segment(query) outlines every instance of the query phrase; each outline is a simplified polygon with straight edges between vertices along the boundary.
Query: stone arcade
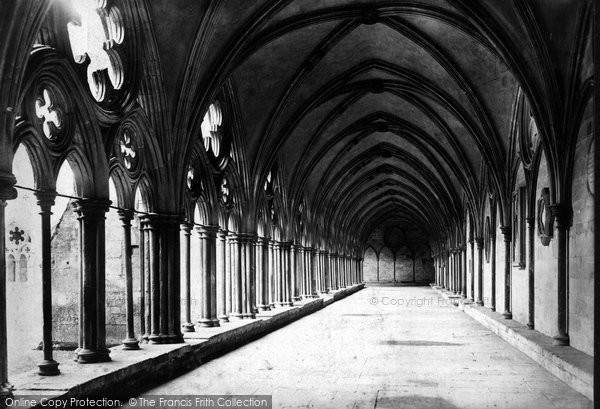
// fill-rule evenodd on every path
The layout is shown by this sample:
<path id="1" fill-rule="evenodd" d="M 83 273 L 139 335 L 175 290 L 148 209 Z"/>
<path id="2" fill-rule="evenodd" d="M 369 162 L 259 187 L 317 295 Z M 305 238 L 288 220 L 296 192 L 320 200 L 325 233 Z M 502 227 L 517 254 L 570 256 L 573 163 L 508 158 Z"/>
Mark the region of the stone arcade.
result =
<path id="1" fill-rule="evenodd" d="M 365 287 L 433 286 L 413 295 L 419 299 L 450 300 L 443 308 L 459 308 L 516 346 L 574 389 L 592 400 L 595 319 L 596 171 L 594 88 L 594 35 L 599 13 L 591 0 L 542 1 L 390 0 L 4 0 L 0 5 L 0 235 L 4 249 L 0 255 L 0 401 L 53 379 L 66 379 L 62 369 L 90 371 L 139 352 L 183 354 L 159 369 L 171 373 L 200 363 L 198 339 L 209 339 L 215 351 L 229 350 Z M 131 382 L 145 358 L 133 362 L 112 380 Z M 404 299 L 407 308 L 435 308 L 430 304 Z M 61 386 L 76 397 L 75 384 Z M 556 363 L 543 361 L 549 350 Z"/>

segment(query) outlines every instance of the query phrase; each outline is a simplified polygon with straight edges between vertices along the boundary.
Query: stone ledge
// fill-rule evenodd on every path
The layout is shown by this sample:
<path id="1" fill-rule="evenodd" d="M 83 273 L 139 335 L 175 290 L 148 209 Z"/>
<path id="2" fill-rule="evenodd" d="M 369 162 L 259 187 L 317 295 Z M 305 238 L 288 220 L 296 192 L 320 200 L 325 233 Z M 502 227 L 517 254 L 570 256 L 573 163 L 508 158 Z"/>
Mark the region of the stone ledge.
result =
<path id="1" fill-rule="evenodd" d="M 84 365 L 73 362 L 61 362 L 60 367 L 62 374 L 55 377 L 44 377 L 31 373 L 20 374 L 11 380 L 15 387 L 14 393 L 15 397 L 33 395 L 54 399 L 62 399 L 91 397 L 124 398 L 134 396 L 150 388 L 198 367 L 202 364 L 250 342 L 356 292 L 364 288 L 364 284 L 359 284 L 317 298 L 294 303 L 294 306 L 280 308 L 258 315 L 256 319 L 247 319 L 226 323 L 222 327 L 208 328 L 197 328 L 195 332 L 185 334 L 185 344 L 164 345 L 142 344 L 141 349 L 137 351 L 123 351 L 120 346 L 111 348 L 112 362 Z"/>
<path id="2" fill-rule="evenodd" d="M 529 329 L 524 325 L 514 320 L 505 320 L 500 313 L 492 311 L 488 307 L 478 306 L 470 301 L 462 300 L 452 303 L 472 318 L 489 329 L 504 340 L 524 353 L 548 371 L 571 387 L 593 401 L 593 358 L 585 353 L 569 346 L 553 346 L 553 339 L 537 331 Z M 448 292 L 432 284 L 433 289 L 440 293 L 444 298 L 451 299 Z"/>

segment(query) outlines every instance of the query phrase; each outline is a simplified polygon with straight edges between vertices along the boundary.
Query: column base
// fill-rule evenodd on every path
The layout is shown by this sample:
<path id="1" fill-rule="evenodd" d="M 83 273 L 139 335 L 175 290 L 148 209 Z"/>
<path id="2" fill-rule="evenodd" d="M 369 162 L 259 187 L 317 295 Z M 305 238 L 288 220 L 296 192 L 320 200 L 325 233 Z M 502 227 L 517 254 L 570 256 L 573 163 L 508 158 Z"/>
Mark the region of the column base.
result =
<path id="1" fill-rule="evenodd" d="M 229 322 L 229 318 L 228 315 L 219 315 L 218 318 L 221 323 L 224 323 Z"/>
<path id="2" fill-rule="evenodd" d="M 302 298 L 299 296 L 295 296 L 294 298 L 293 296 L 293 301 L 301 301 Z"/>
<path id="3" fill-rule="evenodd" d="M 554 341 L 553 340 L 553 345 L 558 346 L 568 346 L 569 344 L 569 336 L 567 335 L 558 335 L 553 337 Z"/>
<path id="4" fill-rule="evenodd" d="M 503 318 L 506 319 L 512 319 L 512 312 L 506 311 L 502 313 Z"/>
<path id="5" fill-rule="evenodd" d="M 183 343 L 185 342 L 184 339 L 183 334 L 179 333 L 180 334 L 171 334 L 165 337 L 165 341 L 162 343 L 175 344 L 179 343 Z"/>
<path id="6" fill-rule="evenodd" d="M 187 333 L 191 332 L 195 332 L 195 329 L 194 324 L 190 323 L 186 323 L 182 325 L 182 332 Z"/>
<path id="7" fill-rule="evenodd" d="M 466 295 L 463 293 L 461 293 L 461 297 L 462 299 L 466 299 Z"/>
<path id="8" fill-rule="evenodd" d="M 271 310 L 271 307 L 268 305 L 258 305 L 258 310 L 261 311 L 267 311 Z"/>
<path id="9" fill-rule="evenodd" d="M 122 350 L 138 350 L 140 349 L 138 340 L 134 338 L 128 338 L 122 341 L 123 346 Z"/>
<path id="10" fill-rule="evenodd" d="M 212 319 L 205 318 L 198 320 L 198 325 L 201 327 L 213 327 L 213 323 Z"/>
<path id="11" fill-rule="evenodd" d="M 481 306 L 483 306 L 484 302 L 483 304 L 483 301 L 478 299 L 476 302 L 476 305 Z"/>
<path id="12" fill-rule="evenodd" d="M 82 348 L 77 351 L 77 362 L 81 364 L 95 363 L 104 362 L 110 362 L 111 360 L 109 355 L 110 351 L 108 349 L 98 350 L 93 350 Z"/>
<path id="13" fill-rule="evenodd" d="M 281 305 L 288 307 L 289 307 L 293 306 L 293 302 L 291 301 L 287 301 L 285 302 Z"/>
<path id="14" fill-rule="evenodd" d="M 45 360 L 41 362 L 43 363 L 38 364 L 39 370 L 38 369 L 38 374 L 44 376 L 55 376 L 60 374 L 60 370 L 58 369 L 59 363 L 52 359 L 53 360 Z M 2 394 L 0 390 L 0 392 L 0 397 Z"/>
<path id="15" fill-rule="evenodd" d="M 533 330 L 534 328 L 534 323 L 530 322 L 529 321 L 526 325 L 528 329 Z"/>
<path id="16" fill-rule="evenodd" d="M 256 317 L 254 313 L 247 313 L 243 314 L 243 319 L 255 319 Z"/>
<path id="17" fill-rule="evenodd" d="M 164 341 L 161 335 L 151 334 L 146 338 L 148 339 L 148 343 L 155 344 L 163 344 L 164 342 Z"/>
<path id="18" fill-rule="evenodd" d="M 492 311 L 496 311 L 496 310 L 495 306 L 490 306 L 490 310 Z"/>
<path id="19" fill-rule="evenodd" d="M 220 320 L 218 318 L 214 318 L 213 320 L 212 318 L 213 327 L 220 327 Z"/>
<path id="20" fill-rule="evenodd" d="M 231 313 L 229 316 L 229 321 L 238 321 L 243 319 L 243 315 L 239 313 Z"/>
<path id="21" fill-rule="evenodd" d="M 304 294 L 301 296 L 303 300 L 310 299 L 312 298 L 311 295 L 305 294 Z"/>

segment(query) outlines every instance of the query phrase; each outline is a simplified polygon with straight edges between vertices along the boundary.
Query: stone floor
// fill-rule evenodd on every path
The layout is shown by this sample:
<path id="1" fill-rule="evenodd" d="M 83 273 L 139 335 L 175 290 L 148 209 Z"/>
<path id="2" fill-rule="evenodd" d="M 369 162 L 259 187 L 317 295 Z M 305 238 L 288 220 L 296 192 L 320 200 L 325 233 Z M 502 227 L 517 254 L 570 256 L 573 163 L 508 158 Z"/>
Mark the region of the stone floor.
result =
<path id="1" fill-rule="evenodd" d="M 525 355 L 505 342 L 456 308 L 449 305 L 428 287 L 370 287 L 211 362 L 189 373 L 148 392 L 148 394 L 273 394 L 273 408 L 439 408 L 443 409 L 458 408 L 593 408 L 591 402 L 550 374 Z"/>

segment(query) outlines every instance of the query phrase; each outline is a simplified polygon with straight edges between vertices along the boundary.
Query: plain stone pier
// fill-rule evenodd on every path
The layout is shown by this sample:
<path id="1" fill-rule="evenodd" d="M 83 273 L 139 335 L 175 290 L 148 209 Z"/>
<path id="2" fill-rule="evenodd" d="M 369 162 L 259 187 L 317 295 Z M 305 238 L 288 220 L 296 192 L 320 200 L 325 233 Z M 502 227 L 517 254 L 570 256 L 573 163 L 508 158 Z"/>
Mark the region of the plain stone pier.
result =
<path id="1" fill-rule="evenodd" d="M 456 308 L 429 287 L 369 287 L 262 338 L 203 365 L 197 369 L 147 392 L 147 394 L 194 394 L 198 395 L 235 394 L 273 395 L 273 408 L 433 408 L 440 409 L 463 408 L 520 408 L 552 409 L 593 408 L 592 402 L 549 373 L 528 357 Z"/>

